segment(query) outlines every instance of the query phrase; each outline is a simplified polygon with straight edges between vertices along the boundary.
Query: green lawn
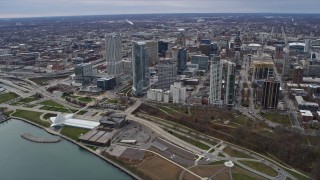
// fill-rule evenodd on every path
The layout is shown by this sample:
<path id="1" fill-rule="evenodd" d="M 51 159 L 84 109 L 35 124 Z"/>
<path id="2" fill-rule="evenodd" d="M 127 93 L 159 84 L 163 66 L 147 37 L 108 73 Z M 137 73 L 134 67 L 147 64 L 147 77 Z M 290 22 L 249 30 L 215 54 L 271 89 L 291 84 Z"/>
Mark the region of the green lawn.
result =
<path id="1" fill-rule="evenodd" d="M 279 113 L 260 113 L 261 116 L 271 121 L 281 124 L 285 125 L 292 126 L 291 121 L 288 115 Z"/>
<path id="2" fill-rule="evenodd" d="M 67 109 L 63 107 L 49 106 L 46 106 L 48 105 L 42 107 L 39 109 L 46 110 L 59 112 L 66 113 L 74 113 L 78 110 L 74 109 L 70 109 L 70 111 Z"/>
<path id="3" fill-rule="evenodd" d="M 45 127 L 50 127 L 50 123 L 48 121 L 44 121 L 40 119 L 40 115 L 43 113 L 32 111 L 21 110 L 17 109 L 16 112 L 14 112 L 11 116 L 19 117 L 25 119 L 26 119 L 35 123 L 41 125 Z"/>
<path id="4" fill-rule="evenodd" d="M 49 119 L 51 117 L 56 117 L 57 115 L 58 114 L 51 113 L 47 113 L 43 116 L 45 120 L 46 119 Z"/>
<path id="5" fill-rule="evenodd" d="M 30 102 L 38 100 L 38 99 L 32 96 L 30 97 L 28 97 L 20 100 L 19 102 L 24 103 L 30 103 Z"/>
<path id="6" fill-rule="evenodd" d="M 106 102 L 106 103 L 111 104 L 117 104 L 118 102 L 118 100 L 116 99 L 108 99 Z"/>
<path id="7" fill-rule="evenodd" d="M 245 174 L 238 173 L 236 172 L 232 172 L 232 176 L 233 180 L 254 180 L 256 179 L 252 177 Z"/>
<path id="8" fill-rule="evenodd" d="M 238 116 L 236 116 L 234 120 L 232 120 L 230 121 L 238 124 L 242 126 L 246 126 L 252 123 L 251 120 L 244 116 L 240 115 Z"/>
<path id="9" fill-rule="evenodd" d="M 305 176 L 299 174 L 287 169 L 284 170 L 286 171 L 295 177 L 299 180 L 309 180 L 312 179 Z"/>
<path id="10" fill-rule="evenodd" d="M 223 151 L 232 157 L 243 158 L 252 158 L 252 157 L 246 154 L 236 150 L 232 148 L 227 146 L 227 147 L 224 148 Z"/>
<path id="11" fill-rule="evenodd" d="M 247 166 L 260 172 L 270 176 L 274 177 L 278 175 L 278 172 L 272 168 L 264 164 L 259 162 L 249 161 L 239 161 L 243 164 Z"/>
<path id="12" fill-rule="evenodd" d="M 56 102 L 51 100 L 47 100 L 40 102 L 40 104 L 50 106 L 60 107 L 64 108 L 64 106 L 59 103 Z"/>
<path id="13" fill-rule="evenodd" d="M 0 94 L 0 104 L 11 100 L 16 98 L 19 97 L 18 95 L 12 92 L 10 92 L 6 93 Z"/>
<path id="14" fill-rule="evenodd" d="M 82 134 L 84 134 L 88 132 L 89 131 L 90 131 L 89 129 L 77 128 L 76 127 L 64 126 L 60 132 L 62 134 L 74 140 L 78 140 L 79 136 Z"/>
<path id="15" fill-rule="evenodd" d="M 86 102 L 87 103 L 92 101 L 94 99 L 90 97 L 79 97 L 78 100 L 84 102 Z"/>

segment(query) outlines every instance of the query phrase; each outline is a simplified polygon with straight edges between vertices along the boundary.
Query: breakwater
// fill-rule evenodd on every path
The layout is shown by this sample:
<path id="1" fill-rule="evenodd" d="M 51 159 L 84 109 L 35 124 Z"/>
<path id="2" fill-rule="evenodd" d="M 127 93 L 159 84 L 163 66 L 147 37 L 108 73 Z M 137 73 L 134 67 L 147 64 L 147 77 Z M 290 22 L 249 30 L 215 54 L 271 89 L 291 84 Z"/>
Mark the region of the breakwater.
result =
<path id="1" fill-rule="evenodd" d="M 23 138 L 30 141 L 38 143 L 56 143 L 62 140 L 61 139 L 60 137 L 47 138 L 44 138 L 36 137 L 29 133 L 24 133 L 20 136 Z"/>

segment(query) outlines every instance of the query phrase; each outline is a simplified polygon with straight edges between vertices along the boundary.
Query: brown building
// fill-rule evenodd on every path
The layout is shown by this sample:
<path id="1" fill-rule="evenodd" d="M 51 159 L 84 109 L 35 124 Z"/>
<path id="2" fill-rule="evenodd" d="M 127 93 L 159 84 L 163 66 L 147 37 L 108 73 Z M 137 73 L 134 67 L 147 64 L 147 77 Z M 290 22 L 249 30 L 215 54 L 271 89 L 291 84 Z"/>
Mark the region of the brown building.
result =
<path id="1" fill-rule="evenodd" d="M 299 67 L 298 67 L 294 69 L 293 72 L 293 77 L 292 82 L 298 84 L 302 83 L 303 77 L 303 72 L 304 72 L 303 68 Z"/>
<path id="2" fill-rule="evenodd" d="M 263 89 L 262 104 L 261 102 L 262 107 L 268 109 L 273 108 L 277 108 L 278 103 L 278 99 L 280 90 L 280 84 L 279 82 L 272 79 L 268 79 L 270 80 L 266 80 L 263 85 Z"/>

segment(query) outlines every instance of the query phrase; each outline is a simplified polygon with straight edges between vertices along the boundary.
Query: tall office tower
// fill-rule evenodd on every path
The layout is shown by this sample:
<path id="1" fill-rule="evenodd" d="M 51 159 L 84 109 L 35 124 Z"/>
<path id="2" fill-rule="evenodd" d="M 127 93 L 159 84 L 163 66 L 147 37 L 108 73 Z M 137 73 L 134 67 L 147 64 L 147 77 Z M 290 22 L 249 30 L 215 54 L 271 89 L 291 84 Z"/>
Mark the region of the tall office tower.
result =
<path id="1" fill-rule="evenodd" d="M 184 33 L 183 32 L 179 32 L 178 36 L 177 34 L 176 45 L 179 45 L 185 47 L 186 45 L 186 37 Z"/>
<path id="2" fill-rule="evenodd" d="M 177 52 L 177 69 L 178 73 L 177 71 L 178 74 L 182 74 L 182 72 L 186 69 L 187 65 L 186 67 L 187 61 L 187 49 L 183 48 L 179 48 Z"/>
<path id="3" fill-rule="evenodd" d="M 240 31 L 238 31 L 237 35 L 234 41 L 234 51 L 241 51 L 241 47 L 242 43 L 240 36 Z"/>
<path id="4" fill-rule="evenodd" d="M 75 67 L 75 79 L 76 81 L 81 83 L 84 84 L 90 84 L 93 79 L 93 73 L 92 64 L 90 63 L 84 63 L 80 64 L 77 64 Z"/>
<path id="5" fill-rule="evenodd" d="M 168 49 L 168 42 L 160 41 L 158 43 L 158 52 L 160 57 L 165 57 L 165 54 Z"/>
<path id="6" fill-rule="evenodd" d="M 237 64 L 241 62 L 241 55 L 239 51 L 236 51 L 235 54 L 235 63 Z"/>
<path id="7" fill-rule="evenodd" d="M 216 57 L 212 57 L 210 71 L 210 86 L 209 99 L 209 103 L 213 105 L 221 106 L 222 104 L 221 95 L 222 77 L 222 67 L 223 67 L 219 56 L 214 56 Z"/>
<path id="8" fill-rule="evenodd" d="M 290 59 L 289 55 L 285 55 L 284 58 L 282 70 L 282 75 L 286 76 L 289 75 L 290 67 Z"/>
<path id="9" fill-rule="evenodd" d="M 155 40 L 149 40 L 151 41 L 146 41 L 146 46 L 148 49 L 148 57 L 149 57 L 148 61 L 148 65 L 151 66 L 158 63 L 159 59 L 158 52 L 158 42 Z"/>
<path id="10" fill-rule="evenodd" d="M 273 70 L 274 63 L 271 61 L 254 61 L 253 64 L 253 78 L 257 80 L 259 79 L 261 80 L 266 79 L 270 79 L 268 78 L 274 77 L 274 68 Z"/>
<path id="11" fill-rule="evenodd" d="M 150 75 L 148 65 L 148 51 L 146 47 L 146 43 L 144 42 L 133 42 L 132 47 L 132 62 L 133 78 L 133 82 L 132 91 L 135 96 L 143 96 L 147 91 L 150 87 Z"/>
<path id="12" fill-rule="evenodd" d="M 114 33 L 110 33 L 112 34 L 107 34 L 106 39 L 106 59 L 107 71 L 108 75 L 116 76 L 116 77 L 120 75 L 122 72 L 122 61 L 121 42 L 121 38 L 120 34 Z"/>
<path id="13" fill-rule="evenodd" d="M 158 77 L 157 88 L 160 89 L 169 89 L 172 84 L 173 84 L 176 79 L 176 68 L 174 64 L 159 64 L 158 67 Z"/>
<path id="14" fill-rule="evenodd" d="M 228 107 L 232 107 L 234 106 L 235 94 L 235 64 L 229 61 L 225 60 L 224 62 L 223 60 L 223 75 L 224 83 L 225 81 L 223 92 L 224 90 L 224 104 L 228 106 Z"/>
<path id="15" fill-rule="evenodd" d="M 217 43 L 214 42 L 210 44 L 210 57 L 211 59 L 211 54 L 213 54 L 217 55 L 219 52 L 219 48 Z"/>
<path id="16" fill-rule="evenodd" d="M 200 49 L 201 53 L 209 57 L 210 55 L 210 44 L 200 44 L 199 47 L 199 51 Z"/>
<path id="17" fill-rule="evenodd" d="M 307 52 L 307 54 L 310 50 L 311 45 L 310 44 L 310 39 L 306 39 L 305 41 L 305 45 L 304 52 Z"/>
<path id="18" fill-rule="evenodd" d="M 193 55 L 191 58 L 191 63 L 194 64 L 198 64 L 199 66 L 199 70 L 206 70 L 204 71 L 208 70 L 209 62 L 209 57 L 205 55 Z"/>
<path id="19" fill-rule="evenodd" d="M 280 84 L 279 82 L 272 79 L 268 79 L 270 80 L 266 80 L 263 85 L 263 92 L 262 103 L 262 107 L 267 109 L 272 108 L 277 108 L 278 102 Z"/>
<path id="20" fill-rule="evenodd" d="M 178 54 L 179 48 L 177 46 L 173 46 L 175 47 L 172 47 L 171 52 L 171 56 L 168 56 L 171 58 L 171 62 L 173 63 L 177 63 L 178 59 L 177 60 L 178 56 Z"/>
<path id="21" fill-rule="evenodd" d="M 283 57 L 283 45 L 276 45 L 275 50 L 275 59 L 282 59 Z"/>

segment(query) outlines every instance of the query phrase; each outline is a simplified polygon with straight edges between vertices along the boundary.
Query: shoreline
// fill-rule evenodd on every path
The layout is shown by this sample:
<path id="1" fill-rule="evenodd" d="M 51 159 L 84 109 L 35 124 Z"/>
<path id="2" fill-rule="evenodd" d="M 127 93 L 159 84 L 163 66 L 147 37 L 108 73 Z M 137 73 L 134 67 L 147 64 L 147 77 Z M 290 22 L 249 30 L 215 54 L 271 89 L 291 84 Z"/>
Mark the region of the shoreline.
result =
<path id="1" fill-rule="evenodd" d="M 76 145 L 94 155 L 99 158 L 100 158 L 111 165 L 117 168 L 121 171 L 125 173 L 131 177 L 138 180 L 143 180 L 135 174 L 128 170 L 127 169 L 116 162 L 103 156 L 102 155 L 97 153 L 91 149 L 82 144 L 81 144 L 74 140 L 61 134 L 54 131 L 48 128 L 42 126 L 33 122 L 22 118 L 16 117 L 8 117 L 10 118 L 6 118 L 3 122 L 5 122 L 12 119 L 15 119 L 28 123 L 44 130 L 48 133 L 52 135 L 58 136 Z"/>

